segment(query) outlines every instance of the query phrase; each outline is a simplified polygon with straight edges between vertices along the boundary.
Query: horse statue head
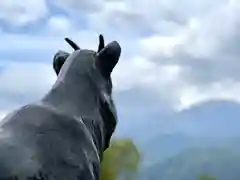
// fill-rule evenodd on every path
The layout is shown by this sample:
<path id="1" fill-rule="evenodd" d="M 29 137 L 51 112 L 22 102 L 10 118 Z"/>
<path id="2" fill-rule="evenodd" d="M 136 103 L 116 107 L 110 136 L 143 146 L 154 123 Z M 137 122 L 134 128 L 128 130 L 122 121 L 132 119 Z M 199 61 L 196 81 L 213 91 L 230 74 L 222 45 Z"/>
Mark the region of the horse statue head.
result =
<path id="1" fill-rule="evenodd" d="M 99 35 L 99 43 L 97 51 L 82 49 L 74 42 L 70 38 L 65 38 L 65 41 L 73 48 L 74 52 L 70 54 L 70 53 L 61 50 L 57 52 L 54 56 L 53 63 L 53 67 L 58 77 L 57 83 L 60 82 L 64 82 L 75 91 L 80 91 L 77 92 L 78 96 L 73 99 L 77 99 L 79 95 L 79 101 L 75 104 L 79 104 L 79 110 L 83 112 L 80 113 L 83 118 L 86 117 L 92 118 L 92 120 L 96 120 L 100 118 L 104 122 L 105 135 L 104 142 L 105 140 L 104 150 L 108 147 L 110 139 L 115 128 L 117 121 L 117 115 L 115 106 L 112 97 L 112 83 L 111 74 L 118 61 L 120 57 L 121 52 L 121 48 L 119 44 L 115 41 L 112 42 L 105 46 L 103 35 Z M 99 114 L 95 112 L 98 110 Z M 84 96 L 84 99 L 80 98 Z M 87 109 L 84 113 L 84 109 Z M 93 101 L 93 96 L 95 98 Z"/>

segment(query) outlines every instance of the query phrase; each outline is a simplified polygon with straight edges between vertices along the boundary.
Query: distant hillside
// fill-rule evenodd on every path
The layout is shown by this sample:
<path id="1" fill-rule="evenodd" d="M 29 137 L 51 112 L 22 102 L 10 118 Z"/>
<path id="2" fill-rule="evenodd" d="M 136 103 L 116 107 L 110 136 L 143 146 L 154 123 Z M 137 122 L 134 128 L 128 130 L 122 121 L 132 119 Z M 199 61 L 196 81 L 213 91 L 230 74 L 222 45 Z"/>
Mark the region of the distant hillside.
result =
<path id="1" fill-rule="evenodd" d="M 179 112 L 173 112 L 164 116 L 162 112 L 149 114 L 148 116 L 141 117 L 141 120 L 134 120 L 130 123 L 128 121 L 123 129 L 118 129 L 117 134 L 120 137 L 132 137 L 138 143 L 146 142 L 151 139 L 156 138 L 165 134 L 178 133 L 184 134 L 189 136 L 208 137 L 229 137 L 240 136 L 240 104 L 235 102 L 229 101 L 209 101 L 194 106 L 186 110 Z"/>
<path id="2" fill-rule="evenodd" d="M 126 129 L 122 135 L 122 137 L 127 136 L 132 137 L 137 144 L 143 156 L 143 162 L 140 169 L 141 175 L 137 180 L 195 180 L 199 174 L 208 173 L 219 178 L 218 180 L 240 180 L 240 104 L 229 101 L 210 101 L 195 106 L 183 111 L 162 116 L 155 113 L 148 117 L 143 117 L 147 119 L 140 123 L 132 124 Z"/>
<path id="3" fill-rule="evenodd" d="M 240 104 L 235 102 L 227 101 L 210 101 L 195 106 L 181 112 L 174 114 L 170 117 L 169 116 L 169 121 L 174 121 L 175 126 L 174 127 L 175 131 L 181 132 L 187 134 L 191 136 L 210 137 L 229 137 L 240 136 Z"/>
<path id="4" fill-rule="evenodd" d="M 208 174 L 214 176 L 220 180 L 240 180 L 240 153 L 232 150 L 228 148 L 208 148 L 206 149 L 190 149 L 176 155 L 161 163 L 156 164 L 143 170 L 140 174 L 138 180 L 196 180 L 199 174 Z"/>
<path id="5" fill-rule="evenodd" d="M 142 153 L 143 157 L 143 161 L 142 166 L 147 166 L 162 162 L 163 161 L 170 157 L 174 156 L 181 152 L 190 148 L 221 148 L 228 147 L 232 149 L 236 149 L 240 151 L 240 138 L 215 138 L 197 137 L 193 137 L 185 135 L 181 133 L 175 133 L 171 134 L 167 134 L 158 136 L 148 141 L 149 142 L 139 143 L 138 146 L 139 149 Z M 239 144 L 239 148 L 237 148 L 238 146 L 234 144 Z"/>

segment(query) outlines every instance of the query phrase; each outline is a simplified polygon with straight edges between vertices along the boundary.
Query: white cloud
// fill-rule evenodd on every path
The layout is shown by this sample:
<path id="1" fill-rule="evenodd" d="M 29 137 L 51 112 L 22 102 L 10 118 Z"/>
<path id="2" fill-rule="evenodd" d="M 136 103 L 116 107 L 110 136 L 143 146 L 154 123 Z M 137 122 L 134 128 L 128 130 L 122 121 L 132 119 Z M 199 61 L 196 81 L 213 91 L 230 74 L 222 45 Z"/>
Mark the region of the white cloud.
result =
<path id="1" fill-rule="evenodd" d="M 0 76 L 0 84 L 2 84 L 0 91 L 2 93 L 8 93 L 12 94 L 17 93 L 20 95 L 24 95 L 24 94 L 37 96 L 38 97 L 48 90 L 54 82 L 56 78 L 54 74 L 53 70 L 51 66 L 43 63 L 10 63 L 1 71 Z"/>
<path id="2" fill-rule="evenodd" d="M 98 43 L 98 35 L 97 33 L 93 31 L 81 30 L 76 31 L 72 30 L 68 32 L 65 28 L 61 29 L 60 27 L 50 28 L 53 26 L 51 25 L 45 27 L 44 30 L 43 34 L 38 35 L 20 34 L 13 34 L 5 33 L 1 34 L 1 41 L 5 43 L 0 43 L 0 52 L 12 54 L 15 51 L 22 52 L 26 52 L 30 53 L 31 51 L 31 57 L 34 52 L 36 53 L 40 53 L 39 52 L 43 54 L 47 52 L 51 52 L 52 56 L 57 50 L 62 49 L 72 51 L 72 50 L 69 46 L 64 40 L 65 37 L 68 37 L 72 39 L 82 47 L 82 48 L 97 49 Z M 53 23 L 55 22 L 51 22 L 49 23 Z"/>
<path id="3" fill-rule="evenodd" d="M 6 112 L 2 111 L 0 111 L 0 120 L 4 118 L 6 116 L 7 112 L 6 110 Z"/>
<path id="4" fill-rule="evenodd" d="M 73 30 L 76 30 L 76 28 L 74 28 L 74 24 L 66 17 L 62 15 L 60 17 L 60 15 L 58 16 L 54 16 L 49 18 L 47 26 L 47 29 L 48 33 L 52 33 L 52 34 L 56 35 L 64 33 L 64 34 L 69 33 Z"/>
<path id="5" fill-rule="evenodd" d="M 163 36 L 155 34 L 155 35 L 140 39 L 139 44 L 141 48 L 141 55 L 147 57 L 148 59 L 152 59 L 150 58 L 161 55 L 167 57 L 172 57 L 175 53 L 175 48 L 177 45 L 181 45 L 183 43 L 183 39 L 182 34 L 179 34 L 175 36 Z M 161 59 L 158 60 L 161 61 Z"/>
<path id="6" fill-rule="evenodd" d="M 204 87 L 200 88 L 196 86 L 189 86 L 181 90 L 180 100 L 179 104 L 176 105 L 176 109 L 179 110 L 185 109 L 190 107 L 194 104 L 201 103 L 210 99 L 213 100 L 225 100 L 236 101 L 240 102 L 240 97 L 239 93 L 240 89 L 240 84 L 239 82 L 235 82 L 231 80 L 224 80 L 222 81 L 213 83 L 207 87 Z"/>
<path id="7" fill-rule="evenodd" d="M 105 1 L 103 8 L 99 11 L 89 14 L 89 22 L 94 28 L 102 30 L 106 28 L 116 30 L 116 29 L 120 32 L 135 34 L 142 33 L 147 31 L 151 31 L 165 35 L 174 35 L 178 29 L 185 25 L 192 18 L 196 18 L 200 17 L 205 16 L 217 7 L 229 1 L 226 0 L 214 0 L 210 1 L 194 0 L 196 1 L 188 0 L 179 1 L 177 0 L 153 0 L 149 1 L 143 0 L 123 0 L 119 1 Z"/>
<path id="8" fill-rule="evenodd" d="M 15 25 L 22 25 L 39 19 L 40 18 L 44 17 L 47 13 L 48 12 L 46 2 L 45 0 L 33 0 L 35 1 L 29 0 L 24 0 L 24 2 L 20 0 L 1 0 L 0 3 L 0 19 L 5 20 L 3 21 L 9 22 Z"/>
<path id="9" fill-rule="evenodd" d="M 72 16 L 56 15 L 49 16 L 47 23 L 43 28 L 42 34 L 36 35 L 20 34 L 1 34 L 1 41 L 6 42 L 0 45 L 0 52 L 8 53 L 12 53 L 12 49 L 29 52 L 40 52 L 44 53 L 49 52 L 53 54 L 59 49 L 71 51 L 71 48 L 64 42 L 63 38 L 67 36 L 71 38 L 75 41 L 83 48 L 96 49 L 98 44 L 98 32 L 104 33 L 107 42 L 113 40 L 118 40 L 122 46 L 123 52 L 119 63 L 114 71 L 113 76 L 116 91 L 123 91 L 135 88 L 144 89 L 148 93 L 156 93 L 162 99 L 171 101 L 176 109 L 181 109 L 186 108 L 194 104 L 210 99 L 225 99 L 240 100 L 236 92 L 240 90 L 238 82 L 240 76 L 238 59 L 239 55 L 240 36 L 239 32 L 240 26 L 240 9 L 239 0 L 216 0 L 210 1 L 204 0 L 198 0 L 194 1 L 188 0 L 181 1 L 175 0 L 155 0 L 151 1 L 141 0 L 104 1 L 100 0 L 89 1 L 65 0 L 55 0 L 54 3 L 66 9 L 75 10 L 76 14 L 84 12 L 90 27 L 90 29 L 81 30 Z M 19 23 L 28 22 L 44 16 L 48 12 L 42 0 L 39 10 L 35 5 L 28 3 L 22 6 L 32 9 L 24 11 L 27 15 L 22 16 L 26 20 L 21 20 L 21 14 L 15 17 L 19 17 L 20 19 L 13 19 L 8 15 L 10 20 L 15 23 Z M 19 92 L 24 93 L 26 88 L 32 86 L 23 80 L 28 79 L 28 75 L 24 74 L 12 77 L 10 72 L 5 74 L 3 80 L 10 79 L 5 88 L 4 92 L 13 92 L 14 84 L 9 84 L 10 80 L 18 82 L 17 84 Z M 49 85 L 36 85 L 36 95 L 47 90 L 41 88 L 49 86 Z M 19 64 L 11 67 L 12 71 L 17 71 Z M 25 69 L 26 72 L 31 73 L 31 67 Z M 0 5 L 0 19 L 2 10 Z M 41 70 L 33 70 L 37 73 Z M 140 35 L 145 33 L 144 38 Z M 5 3 L 4 7 L 9 7 Z M 30 8 L 31 4 L 35 7 Z M 3 18 L 8 17 L 2 15 Z M 50 83 L 51 80 L 45 83 Z"/>
<path id="10" fill-rule="evenodd" d="M 0 73 L 0 100 L 1 98 L 0 105 L 0 116 L 4 115 L 10 111 L 19 107 L 27 103 L 38 100 L 46 93 L 50 90 L 56 79 L 56 75 L 55 75 L 51 65 L 46 64 L 42 63 L 30 63 L 32 62 L 18 63 L 14 62 L 10 63 L 3 68 Z"/>
<path id="11" fill-rule="evenodd" d="M 119 63 L 113 73 L 113 82 L 115 86 L 117 91 L 126 90 L 137 87 L 140 88 L 144 88 L 144 89 L 158 92 L 159 91 L 163 91 L 167 89 L 177 80 L 178 80 L 178 75 L 181 70 L 178 66 L 174 65 L 170 65 L 162 66 L 153 62 L 147 60 L 147 59 L 139 57 L 135 57 L 135 58 L 127 60 L 120 62 Z"/>
<path id="12" fill-rule="evenodd" d="M 144 74 L 139 73 L 139 79 L 145 80 L 147 75 L 149 78 L 155 69 L 156 71 L 155 77 L 168 77 L 168 72 L 161 76 L 161 68 L 158 67 L 173 66 L 178 67 L 179 71 L 170 82 L 167 80 L 165 85 L 161 87 L 161 78 L 156 78 L 150 87 L 160 92 L 160 96 L 167 96 L 172 100 L 170 97 L 174 95 L 175 99 L 172 103 L 177 110 L 187 108 L 194 104 L 207 100 L 216 99 L 240 100 L 236 92 L 240 91 L 238 81 L 240 76 L 239 71 L 239 53 L 238 48 L 240 44 L 240 36 L 239 32 L 240 24 L 240 13 L 239 5 L 235 2 L 228 3 L 224 3 L 217 6 L 205 16 L 203 15 L 197 18 L 189 18 L 189 22 L 173 35 L 167 36 L 158 33 L 140 40 L 140 54 L 147 59 L 155 64 L 152 70 Z M 131 74 L 135 74 L 134 70 Z"/>
<path id="13" fill-rule="evenodd" d="M 53 0 L 54 4 L 66 9 L 70 10 L 81 11 L 92 12 L 100 10 L 103 5 L 104 5 L 104 0 L 90 0 L 92 1 L 86 0 L 80 0 L 82 1 L 74 0 Z"/>

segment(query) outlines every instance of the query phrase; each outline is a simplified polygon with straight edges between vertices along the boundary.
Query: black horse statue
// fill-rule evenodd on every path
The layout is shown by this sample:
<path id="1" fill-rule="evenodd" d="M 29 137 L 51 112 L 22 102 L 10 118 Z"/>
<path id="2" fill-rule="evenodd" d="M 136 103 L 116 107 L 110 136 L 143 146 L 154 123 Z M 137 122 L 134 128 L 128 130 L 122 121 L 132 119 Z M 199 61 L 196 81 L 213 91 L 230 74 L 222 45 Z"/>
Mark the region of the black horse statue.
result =
<path id="1" fill-rule="evenodd" d="M 57 75 L 57 80 L 50 91 L 38 102 L 26 105 L 14 111 L 6 116 L 0 123 L 0 180 L 14 179 L 23 180 L 29 179 L 50 180 L 99 180 L 100 163 L 104 152 L 109 145 L 109 142 L 117 124 L 117 117 L 115 107 L 112 98 L 112 88 L 111 73 L 120 58 L 121 48 L 118 42 L 114 41 L 105 46 L 103 36 L 100 34 L 98 50 L 96 51 L 80 49 L 78 45 L 68 38 L 64 38 L 74 49 L 74 53 L 68 53 L 63 51 L 59 51 L 55 54 L 53 62 L 53 67 Z"/>

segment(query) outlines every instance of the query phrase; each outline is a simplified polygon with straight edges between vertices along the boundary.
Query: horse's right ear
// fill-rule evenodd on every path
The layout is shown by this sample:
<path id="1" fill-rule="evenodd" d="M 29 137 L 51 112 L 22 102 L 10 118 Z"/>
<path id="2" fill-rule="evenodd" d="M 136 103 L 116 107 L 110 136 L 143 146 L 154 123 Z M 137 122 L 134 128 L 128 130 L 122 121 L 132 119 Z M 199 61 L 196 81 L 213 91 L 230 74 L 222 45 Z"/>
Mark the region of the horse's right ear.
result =
<path id="1" fill-rule="evenodd" d="M 100 35 L 99 39 L 100 41 L 97 56 L 97 60 L 96 62 L 98 66 L 99 67 L 102 74 L 105 78 L 109 78 L 111 73 L 113 69 L 117 63 L 120 57 L 121 53 L 121 48 L 118 42 L 116 41 L 110 42 L 112 43 L 107 44 L 107 46 L 104 46 L 104 41 L 102 35 Z"/>
<path id="2" fill-rule="evenodd" d="M 64 51 L 60 51 L 62 50 L 58 51 L 54 56 L 53 61 L 53 67 L 55 71 L 56 74 L 58 75 L 63 65 L 70 54 Z"/>
<path id="3" fill-rule="evenodd" d="M 103 49 L 105 45 L 103 35 L 100 34 L 99 37 L 99 42 L 98 51 L 96 52 L 99 52 Z"/>

